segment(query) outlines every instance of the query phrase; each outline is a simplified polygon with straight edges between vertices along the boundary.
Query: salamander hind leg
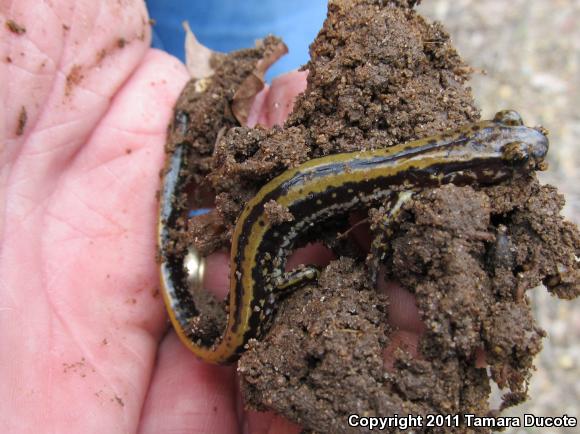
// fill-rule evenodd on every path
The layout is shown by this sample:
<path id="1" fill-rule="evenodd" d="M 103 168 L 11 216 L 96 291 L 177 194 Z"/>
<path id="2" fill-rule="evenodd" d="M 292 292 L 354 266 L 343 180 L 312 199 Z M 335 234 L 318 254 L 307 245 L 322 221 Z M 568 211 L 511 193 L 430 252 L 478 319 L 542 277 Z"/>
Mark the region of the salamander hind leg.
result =
<path id="1" fill-rule="evenodd" d="M 293 291 L 302 287 L 309 283 L 316 282 L 320 275 L 320 269 L 312 265 L 308 265 L 306 266 L 302 266 L 288 272 L 286 272 L 276 278 L 273 283 L 275 288 L 276 295 L 281 296 L 286 295 Z"/>
<path id="2" fill-rule="evenodd" d="M 414 192 L 410 191 L 403 191 L 396 194 L 389 202 L 387 211 L 383 218 L 378 224 L 375 230 L 375 235 L 371 244 L 370 253 L 367 260 L 367 265 L 371 274 L 371 280 L 376 282 L 378 275 L 379 267 L 385 258 L 388 250 L 388 242 L 393 233 L 392 226 L 399 215 L 404 204 L 410 200 L 413 196 Z"/>

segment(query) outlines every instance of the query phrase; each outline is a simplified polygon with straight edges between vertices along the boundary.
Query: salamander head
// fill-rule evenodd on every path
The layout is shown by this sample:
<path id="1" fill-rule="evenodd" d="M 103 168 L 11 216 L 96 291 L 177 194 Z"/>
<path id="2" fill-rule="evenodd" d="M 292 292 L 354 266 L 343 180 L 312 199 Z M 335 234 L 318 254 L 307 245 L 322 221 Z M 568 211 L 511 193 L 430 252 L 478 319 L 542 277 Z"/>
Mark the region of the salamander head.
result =
<path id="1" fill-rule="evenodd" d="M 504 110 L 496 113 L 493 121 L 503 127 L 504 131 L 508 130 L 511 140 L 503 146 L 503 159 L 510 162 L 515 166 L 523 167 L 529 170 L 544 170 L 548 166 L 544 162 L 549 146 L 549 142 L 547 138 L 547 130 L 540 128 L 531 128 L 524 126 L 523 120 L 519 113 L 513 110 Z"/>
<path id="2" fill-rule="evenodd" d="M 529 129 L 524 140 L 510 142 L 506 144 L 503 150 L 503 159 L 510 161 L 513 165 L 524 166 L 530 170 L 544 170 L 548 167 L 544 161 L 547 154 L 549 143 L 547 137 L 540 132 L 534 129 Z"/>

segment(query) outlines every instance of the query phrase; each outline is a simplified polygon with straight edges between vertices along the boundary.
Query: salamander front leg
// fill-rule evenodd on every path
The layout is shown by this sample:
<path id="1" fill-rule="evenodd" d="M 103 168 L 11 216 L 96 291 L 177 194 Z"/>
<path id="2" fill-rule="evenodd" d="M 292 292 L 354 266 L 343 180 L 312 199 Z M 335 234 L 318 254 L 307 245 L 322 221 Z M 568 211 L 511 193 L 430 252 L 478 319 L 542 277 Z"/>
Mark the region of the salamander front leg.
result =
<path id="1" fill-rule="evenodd" d="M 304 286 L 309 283 L 316 282 L 320 275 L 320 269 L 311 265 L 306 266 L 302 266 L 291 271 L 283 273 L 274 280 L 274 284 L 276 295 L 281 296 L 287 295 L 291 292 Z"/>
<path id="2" fill-rule="evenodd" d="M 370 271 L 372 281 L 376 283 L 380 264 L 384 261 L 387 252 L 388 242 L 393 233 L 392 225 L 401 212 L 403 205 L 413 197 L 414 191 L 401 191 L 396 194 L 389 203 L 389 208 L 383 220 L 378 224 L 377 233 L 372 242 L 369 256 L 367 260 L 367 265 Z"/>

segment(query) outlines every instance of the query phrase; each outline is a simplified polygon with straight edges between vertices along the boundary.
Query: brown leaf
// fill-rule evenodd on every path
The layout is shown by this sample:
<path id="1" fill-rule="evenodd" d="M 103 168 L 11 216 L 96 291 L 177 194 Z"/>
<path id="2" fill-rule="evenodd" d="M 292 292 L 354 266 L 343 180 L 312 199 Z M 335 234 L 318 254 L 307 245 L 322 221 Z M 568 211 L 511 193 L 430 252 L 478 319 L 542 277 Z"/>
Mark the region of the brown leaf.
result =
<path id="1" fill-rule="evenodd" d="M 213 76 L 214 71 L 210 64 L 210 60 L 213 54 L 221 54 L 206 47 L 199 42 L 191 30 L 187 21 L 183 21 L 182 25 L 186 33 L 185 48 L 186 66 L 192 78 L 197 79 L 207 78 Z"/>
<path id="2" fill-rule="evenodd" d="M 231 105 L 232 113 L 241 125 L 246 125 L 249 112 L 253 102 L 254 98 L 265 86 L 264 79 L 265 74 L 271 65 L 288 52 L 287 46 L 282 41 L 265 52 L 264 57 L 258 61 L 254 70 L 242 83 L 235 94 Z"/>

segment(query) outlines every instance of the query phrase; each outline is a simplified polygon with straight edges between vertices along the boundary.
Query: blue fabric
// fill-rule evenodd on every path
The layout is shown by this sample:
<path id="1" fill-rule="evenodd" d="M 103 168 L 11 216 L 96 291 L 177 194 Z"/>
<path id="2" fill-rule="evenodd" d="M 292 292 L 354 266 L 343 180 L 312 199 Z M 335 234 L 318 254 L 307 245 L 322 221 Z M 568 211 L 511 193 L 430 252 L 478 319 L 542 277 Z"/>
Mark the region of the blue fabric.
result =
<path id="1" fill-rule="evenodd" d="M 156 21 L 153 38 L 153 46 L 164 50 L 184 60 L 184 33 L 181 23 L 186 20 L 200 42 L 214 50 L 225 52 L 253 46 L 256 40 L 270 34 L 282 37 L 289 49 L 289 53 L 277 62 L 270 70 L 267 78 L 295 69 L 308 61 L 308 46 L 314 39 L 323 22 L 326 12 L 326 1 L 320 0 L 147 0 L 150 17 Z"/>
<path id="2" fill-rule="evenodd" d="M 200 208 L 198 209 L 194 209 L 189 211 L 188 217 L 192 218 L 191 217 L 203 215 L 208 213 L 213 209 L 209 208 Z"/>

